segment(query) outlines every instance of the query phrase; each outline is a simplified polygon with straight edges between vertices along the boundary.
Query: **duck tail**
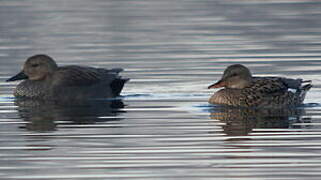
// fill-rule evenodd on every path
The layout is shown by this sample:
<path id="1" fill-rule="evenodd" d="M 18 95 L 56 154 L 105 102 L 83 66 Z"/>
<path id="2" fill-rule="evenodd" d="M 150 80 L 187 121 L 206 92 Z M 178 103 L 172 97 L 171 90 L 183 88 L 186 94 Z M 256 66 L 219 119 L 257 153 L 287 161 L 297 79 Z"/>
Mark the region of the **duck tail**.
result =
<path id="1" fill-rule="evenodd" d="M 303 100 L 304 101 L 306 94 L 311 88 L 313 85 L 311 84 L 307 84 L 301 87 L 300 88 L 298 92 L 297 90 L 298 95 L 302 104 Z M 311 82 L 310 80 L 309 82 Z"/>
<path id="2" fill-rule="evenodd" d="M 121 68 L 112 68 L 114 69 L 110 69 L 110 72 L 116 73 L 117 74 L 125 70 Z"/>
<path id="3" fill-rule="evenodd" d="M 309 84 L 313 81 L 309 80 L 297 79 L 285 78 L 281 78 L 281 81 L 289 88 L 299 90 L 303 87 L 302 84 L 304 84 L 309 83 Z"/>
<path id="4" fill-rule="evenodd" d="M 307 91 L 314 85 L 310 84 L 307 84 L 303 86 L 302 87 L 301 89 L 305 91 Z M 311 81 L 310 80 L 310 82 L 311 82 Z"/>
<path id="5" fill-rule="evenodd" d="M 114 96 L 119 96 L 121 91 L 122 91 L 123 88 L 125 83 L 131 79 L 127 78 L 124 79 L 120 78 L 118 78 L 120 79 L 116 79 L 113 81 L 112 82 L 110 86 L 111 86 L 112 92 Z"/>

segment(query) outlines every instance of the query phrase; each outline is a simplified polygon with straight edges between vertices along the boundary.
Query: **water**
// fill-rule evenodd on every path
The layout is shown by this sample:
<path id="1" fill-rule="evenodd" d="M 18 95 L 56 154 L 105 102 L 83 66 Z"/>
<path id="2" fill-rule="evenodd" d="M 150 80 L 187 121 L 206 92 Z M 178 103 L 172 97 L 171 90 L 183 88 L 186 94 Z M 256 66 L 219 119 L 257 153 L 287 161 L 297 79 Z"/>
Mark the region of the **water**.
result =
<path id="1" fill-rule="evenodd" d="M 25 180 L 49 179 L 214 179 L 319 179 L 321 170 L 321 118 L 320 94 L 321 50 L 321 3 L 313 0 L 252 1 L 210 0 L 165 0 L 161 1 L 125 0 L 94 1 L 76 0 L 61 1 L 37 0 L 24 1 L 12 0 L 2 0 L 0 6 L 0 179 L 18 179 Z M 49 105 L 40 105 L 35 102 L 15 102 L 11 92 L 16 84 L 3 81 L 19 71 L 24 60 L 28 57 L 38 53 L 45 53 L 55 58 L 59 65 L 76 64 L 106 68 L 121 67 L 125 69 L 123 76 L 131 78 L 116 105 L 106 100 L 98 101 L 96 105 L 60 107 Z M 314 86 L 308 94 L 304 106 L 295 109 L 269 110 L 252 110 L 224 109 L 206 104 L 213 91 L 205 88 L 218 79 L 226 66 L 234 63 L 242 63 L 249 67 L 255 75 L 276 75 L 296 78 L 311 79 Z"/>

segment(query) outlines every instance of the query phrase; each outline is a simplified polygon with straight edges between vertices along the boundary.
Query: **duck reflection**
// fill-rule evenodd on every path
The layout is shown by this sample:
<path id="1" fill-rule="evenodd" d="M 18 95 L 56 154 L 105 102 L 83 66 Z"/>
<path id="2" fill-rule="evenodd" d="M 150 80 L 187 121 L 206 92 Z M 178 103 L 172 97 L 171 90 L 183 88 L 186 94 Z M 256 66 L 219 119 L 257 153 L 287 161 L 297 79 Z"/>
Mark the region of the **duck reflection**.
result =
<path id="1" fill-rule="evenodd" d="M 225 124 L 222 127 L 225 134 L 229 136 L 243 136 L 247 135 L 252 132 L 253 128 L 291 128 L 295 127 L 291 124 L 308 120 L 306 119 L 302 119 L 302 117 L 305 113 L 304 109 L 300 108 L 294 108 L 272 109 L 259 109 L 247 108 L 225 107 L 216 107 L 211 110 L 211 118 L 214 119 L 221 120 L 219 121 Z"/>
<path id="2" fill-rule="evenodd" d="M 93 100 L 77 102 L 67 103 L 48 102 L 40 100 L 30 99 L 24 99 L 20 98 L 15 100 L 15 103 L 18 107 L 18 112 L 20 117 L 27 122 L 26 126 L 20 128 L 26 128 L 27 130 L 41 132 L 53 131 L 57 130 L 57 124 L 92 124 L 98 122 L 106 121 L 106 118 L 100 118 L 103 117 L 109 117 L 107 121 L 116 120 L 121 120 L 116 117 L 122 111 L 119 109 L 124 107 L 123 101 L 119 100 Z"/>

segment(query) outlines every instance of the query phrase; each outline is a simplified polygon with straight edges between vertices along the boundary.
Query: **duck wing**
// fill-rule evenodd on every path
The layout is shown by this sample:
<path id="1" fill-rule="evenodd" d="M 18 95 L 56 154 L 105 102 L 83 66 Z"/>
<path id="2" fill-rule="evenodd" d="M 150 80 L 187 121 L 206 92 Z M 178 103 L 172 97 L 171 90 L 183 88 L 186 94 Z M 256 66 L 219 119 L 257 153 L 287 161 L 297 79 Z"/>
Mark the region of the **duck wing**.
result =
<path id="1" fill-rule="evenodd" d="M 306 93 L 312 86 L 311 84 L 303 85 L 303 84 L 312 81 L 304 81 L 301 79 L 293 79 L 277 77 L 255 77 L 254 81 L 252 86 L 248 88 L 245 88 L 243 93 L 247 96 L 243 99 L 244 104 L 255 106 L 269 106 L 273 107 L 278 106 L 282 106 L 297 105 L 303 102 Z M 289 89 L 292 89 L 296 91 L 290 91 Z"/>
<path id="2" fill-rule="evenodd" d="M 292 89 L 298 89 L 302 88 L 302 85 L 308 83 L 310 84 L 312 81 L 310 80 L 304 80 L 299 78 L 297 79 L 288 78 L 280 77 L 254 77 L 254 79 L 259 79 L 263 80 L 262 79 L 276 81 L 274 80 L 279 81 L 280 81 L 281 84 L 281 82 L 289 88 Z"/>
<path id="3" fill-rule="evenodd" d="M 122 71 L 120 70 L 122 69 L 114 69 L 110 70 L 99 68 L 86 67 L 78 66 L 66 66 L 62 67 L 59 67 L 59 68 L 55 73 L 53 76 L 53 81 L 55 85 L 64 86 L 87 86 L 92 85 L 101 81 L 107 82 L 111 83 L 114 80 L 121 77 L 117 74 Z"/>

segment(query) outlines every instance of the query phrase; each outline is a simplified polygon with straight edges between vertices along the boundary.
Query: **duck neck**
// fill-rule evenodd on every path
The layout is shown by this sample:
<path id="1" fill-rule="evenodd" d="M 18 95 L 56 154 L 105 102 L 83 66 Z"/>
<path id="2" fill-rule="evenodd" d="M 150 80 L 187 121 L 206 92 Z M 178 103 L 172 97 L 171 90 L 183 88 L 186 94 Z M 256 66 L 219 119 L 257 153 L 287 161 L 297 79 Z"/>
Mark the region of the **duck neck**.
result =
<path id="1" fill-rule="evenodd" d="M 227 86 L 228 88 L 237 89 L 243 89 L 250 86 L 252 82 L 252 78 L 250 77 L 248 78 L 240 79 L 236 82 L 234 82 Z"/>

